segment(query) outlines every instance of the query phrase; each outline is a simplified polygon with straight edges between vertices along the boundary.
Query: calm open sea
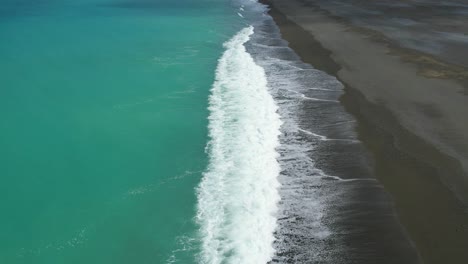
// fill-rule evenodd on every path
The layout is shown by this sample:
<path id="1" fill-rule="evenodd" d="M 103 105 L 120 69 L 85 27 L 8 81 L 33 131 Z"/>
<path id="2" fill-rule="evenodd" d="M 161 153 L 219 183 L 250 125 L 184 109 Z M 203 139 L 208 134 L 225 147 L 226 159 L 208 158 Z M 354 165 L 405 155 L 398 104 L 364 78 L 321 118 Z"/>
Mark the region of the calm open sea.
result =
<path id="1" fill-rule="evenodd" d="M 176 261 L 189 264 L 198 250 L 196 239 L 196 187 L 207 164 L 205 149 L 207 138 L 208 97 L 214 78 L 217 61 L 224 49 L 222 44 L 241 28 L 242 19 L 229 1 L 199 0 L 85 0 L 81 1 L 29 0 L 0 0 L 0 153 L 0 263 L 14 264 L 19 263 L 162 263 Z"/>

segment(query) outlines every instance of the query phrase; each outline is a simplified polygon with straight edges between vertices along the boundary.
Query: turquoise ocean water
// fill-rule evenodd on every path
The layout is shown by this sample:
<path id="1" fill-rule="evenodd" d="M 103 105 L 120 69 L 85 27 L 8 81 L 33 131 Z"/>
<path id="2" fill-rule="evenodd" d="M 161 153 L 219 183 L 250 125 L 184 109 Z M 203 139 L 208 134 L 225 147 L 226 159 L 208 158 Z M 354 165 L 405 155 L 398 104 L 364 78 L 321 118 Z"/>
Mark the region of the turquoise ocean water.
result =
<path id="1" fill-rule="evenodd" d="M 200 249 L 195 218 L 197 198 L 196 190 L 208 161 L 205 149 L 208 139 L 208 98 L 215 76 L 217 61 L 225 49 L 222 45 L 244 26 L 232 2 L 209 0 L 86 0 L 81 1 L 29 0 L 0 0 L 0 13 L 0 263 L 48 263 L 193 263 Z"/>

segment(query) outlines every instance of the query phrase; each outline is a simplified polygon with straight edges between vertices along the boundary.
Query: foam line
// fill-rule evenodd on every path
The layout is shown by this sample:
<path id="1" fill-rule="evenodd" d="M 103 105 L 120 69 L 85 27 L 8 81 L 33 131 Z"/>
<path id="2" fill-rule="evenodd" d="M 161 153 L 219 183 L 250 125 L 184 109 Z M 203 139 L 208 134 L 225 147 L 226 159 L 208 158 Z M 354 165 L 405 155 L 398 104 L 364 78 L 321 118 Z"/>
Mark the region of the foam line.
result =
<path id="1" fill-rule="evenodd" d="M 377 182 L 377 180 L 372 178 L 354 178 L 346 179 L 336 176 L 326 175 L 322 175 L 324 176 L 320 176 L 320 178 L 328 178 L 343 182 L 361 181 L 373 181 Z"/>
<path id="2" fill-rule="evenodd" d="M 306 100 L 318 101 L 329 102 L 333 102 L 337 103 L 340 101 L 334 100 L 323 99 L 308 97 L 302 94 L 301 97 L 302 98 Z"/>
<path id="3" fill-rule="evenodd" d="M 336 92 L 337 91 L 333 89 L 319 88 L 308 88 L 309 90 L 313 90 L 328 91 L 332 91 Z"/>
<path id="4" fill-rule="evenodd" d="M 317 134 L 307 130 L 303 129 L 297 129 L 300 131 L 306 134 L 313 136 L 317 138 L 319 138 L 319 140 L 326 141 L 343 141 L 353 143 L 359 143 L 359 141 L 358 140 L 348 139 L 337 139 L 329 138 L 325 136 Z"/>

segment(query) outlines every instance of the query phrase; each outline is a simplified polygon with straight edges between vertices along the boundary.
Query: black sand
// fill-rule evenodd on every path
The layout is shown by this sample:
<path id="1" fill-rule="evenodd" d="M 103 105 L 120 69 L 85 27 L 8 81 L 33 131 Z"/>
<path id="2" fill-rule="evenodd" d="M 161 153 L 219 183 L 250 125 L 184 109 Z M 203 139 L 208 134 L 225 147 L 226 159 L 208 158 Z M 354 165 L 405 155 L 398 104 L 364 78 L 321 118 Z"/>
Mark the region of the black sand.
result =
<path id="1" fill-rule="evenodd" d="M 427 60 L 407 60 L 408 53 L 416 57 L 424 56 L 419 53 L 403 52 L 400 47 L 392 47 L 377 33 L 373 35 L 367 30 L 356 28 L 342 20 L 336 19 L 314 6 L 296 1 L 273 0 L 271 14 L 280 28 L 283 36 L 302 59 L 316 68 L 338 77 L 345 85 L 345 93 L 340 100 L 342 104 L 358 121 L 357 131 L 360 138 L 372 155 L 373 164 L 371 174 L 375 175 L 393 199 L 398 216 L 425 263 L 468 263 L 468 217 L 465 206 L 467 191 L 465 163 L 468 131 L 463 120 L 468 116 L 468 103 L 463 91 L 463 81 L 431 79 L 421 74 L 421 69 L 427 68 Z M 382 258 L 378 263 L 410 263 L 411 257 L 404 258 L 405 250 L 400 251 L 402 259 L 395 258 L 395 252 L 386 252 L 385 240 L 395 243 L 399 240 L 381 236 L 386 232 L 375 232 L 376 244 L 382 245 Z M 364 199 L 375 199 L 372 192 L 364 188 L 355 192 Z M 450 72 L 453 66 L 441 62 L 437 64 L 439 68 Z M 357 60 L 364 57 L 370 66 L 362 68 Z M 385 74 L 375 74 L 372 65 L 377 65 L 379 70 L 386 69 Z M 382 221 L 379 226 L 393 228 L 394 223 Z M 360 243 L 366 239 L 354 237 L 348 243 Z M 372 261 L 348 262 L 344 259 L 342 263 L 372 263 Z M 411 108 L 404 108 L 409 99 L 413 99 Z M 362 212 L 375 212 L 376 208 L 368 208 Z M 444 98 L 435 102 L 428 99 L 439 97 Z M 404 89 L 398 89 L 397 85 L 404 85 Z M 464 124 L 454 125 L 457 121 Z M 359 207 L 350 209 L 363 210 Z"/>

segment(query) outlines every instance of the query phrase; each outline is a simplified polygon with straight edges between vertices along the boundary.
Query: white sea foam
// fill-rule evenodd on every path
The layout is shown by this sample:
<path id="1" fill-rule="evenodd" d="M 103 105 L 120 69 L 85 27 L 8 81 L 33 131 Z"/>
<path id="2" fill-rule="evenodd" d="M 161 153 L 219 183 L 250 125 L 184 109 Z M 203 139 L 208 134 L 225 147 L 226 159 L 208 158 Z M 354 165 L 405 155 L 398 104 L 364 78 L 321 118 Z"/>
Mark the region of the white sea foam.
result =
<path id="1" fill-rule="evenodd" d="M 242 30 L 229 41 L 224 44 L 226 50 L 219 61 L 210 99 L 209 133 L 210 139 L 208 147 L 210 162 L 198 189 L 198 205 L 197 220 L 199 224 L 202 247 L 200 258 L 200 263 L 233 263 L 237 264 L 266 263 L 271 260 L 274 254 L 273 242 L 276 219 L 277 204 L 280 198 L 278 192 L 279 183 L 277 178 L 280 170 L 277 160 L 278 156 L 276 150 L 278 146 L 281 123 L 276 104 L 268 90 L 264 69 L 257 65 L 244 46 L 253 32 L 253 26 Z"/>

